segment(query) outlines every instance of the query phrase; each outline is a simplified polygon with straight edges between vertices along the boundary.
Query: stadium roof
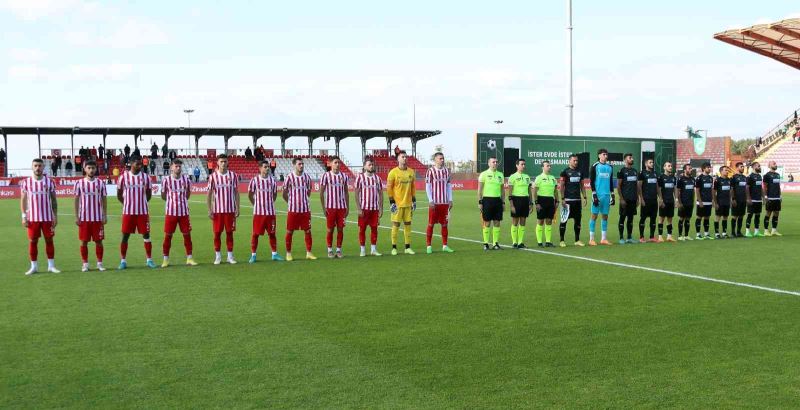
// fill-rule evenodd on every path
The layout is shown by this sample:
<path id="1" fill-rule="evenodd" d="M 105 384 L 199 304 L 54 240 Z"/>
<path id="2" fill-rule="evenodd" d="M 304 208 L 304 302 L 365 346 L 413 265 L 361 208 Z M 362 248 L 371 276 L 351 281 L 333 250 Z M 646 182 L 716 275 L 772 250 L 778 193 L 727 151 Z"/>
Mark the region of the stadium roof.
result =
<path id="1" fill-rule="evenodd" d="M 322 137 L 327 137 L 339 140 L 351 137 L 359 137 L 365 140 L 378 137 L 382 137 L 391 140 L 402 138 L 411 138 L 414 142 L 437 135 L 442 131 L 420 130 L 397 130 L 341 129 L 308 129 L 286 128 L 219 128 L 197 127 L 192 128 L 184 127 L 40 127 L 0 126 L 0 134 L 5 135 L 130 135 L 142 136 L 149 135 L 174 136 L 179 135 L 200 137 L 205 136 L 220 136 L 227 137 L 240 136 L 263 137 L 272 136 L 284 139 L 292 137 L 306 137 L 314 139 Z"/>
<path id="2" fill-rule="evenodd" d="M 769 24 L 761 24 L 741 29 L 730 30 L 715 34 L 713 38 L 727 43 L 759 54 L 776 60 L 800 70 L 800 18 L 792 18 Z"/>

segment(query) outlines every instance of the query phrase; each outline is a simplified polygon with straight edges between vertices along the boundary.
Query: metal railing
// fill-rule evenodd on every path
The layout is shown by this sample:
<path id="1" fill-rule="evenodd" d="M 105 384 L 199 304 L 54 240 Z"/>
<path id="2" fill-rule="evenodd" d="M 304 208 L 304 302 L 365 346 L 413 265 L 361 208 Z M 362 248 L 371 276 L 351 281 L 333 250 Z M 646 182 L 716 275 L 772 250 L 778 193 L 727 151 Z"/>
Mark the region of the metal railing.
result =
<path id="1" fill-rule="evenodd" d="M 797 116 L 800 109 L 800 107 L 792 113 L 769 131 L 764 136 L 757 138 L 755 143 L 749 147 L 753 149 L 756 157 L 760 155 L 776 143 L 797 130 L 798 120 Z"/>

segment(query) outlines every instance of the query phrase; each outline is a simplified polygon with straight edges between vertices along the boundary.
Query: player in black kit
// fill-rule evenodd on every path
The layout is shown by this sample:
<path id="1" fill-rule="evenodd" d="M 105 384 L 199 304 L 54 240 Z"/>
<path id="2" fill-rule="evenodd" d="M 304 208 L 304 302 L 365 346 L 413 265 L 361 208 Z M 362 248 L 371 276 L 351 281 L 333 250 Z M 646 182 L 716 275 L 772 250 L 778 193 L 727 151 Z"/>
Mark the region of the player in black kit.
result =
<path id="1" fill-rule="evenodd" d="M 627 153 L 624 156 L 624 167 L 618 172 L 617 177 L 618 181 L 617 188 L 620 198 L 619 214 L 620 216 L 618 224 L 620 244 L 629 243 L 634 243 L 632 238 L 633 224 L 634 217 L 637 211 L 638 189 L 638 173 L 633 167 L 633 154 Z M 627 241 L 625 240 L 624 231 L 627 227 Z"/>
<path id="2" fill-rule="evenodd" d="M 689 234 L 690 226 L 690 221 L 692 217 L 694 207 L 695 187 L 695 180 L 691 176 L 693 168 L 690 164 L 683 165 L 683 173 L 678 179 L 677 184 L 678 210 L 679 221 L 678 232 L 678 241 L 693 240 Z"/>
<path id="3" fill-rule="evenodd" d="M 564 207 L 569 207 L 569 218 L 573 220 L 573 224 L 575 239 L 575 246 L 584 247 L 584 243 L 580 241 L 582 210 L 587 204 L 587 200 L 586 191 L 583 186 L 583 176 L 578 168 L 578 155 L 572 154 L 569 158 L 569 167 L 563 170 L 560 176 L 560 189 Z M 560 240 L 560 247 L 566 247 L 565 236 L 567 222 L 561 222 L 559 226 Z"/>
<path id="4" fill-rule="evenodd" d="M 640 237 L 639 241 L 641 244 L 649 241 L 644 238 L 645 226 L 645 222 L 649 217 L 649 225 L 650 231 L 649 242 L 655 242 L 656 242 L 655 236 L 656 220 L 659 208 L 658 197 L 658 175 L 654 169 L 654 162 L 652 158 L 645 161 L 645 166 L 639 174 L 637 188 L 639 201 L 641 205 L 641 214 L 639 220 L 639 231 Z"/>
<path id="5" fill-rule="evenodd" d="M 732 198 L 731 181 L 728 177 L 730 169 L 726 166 L 721 166 L 719 170 L 719 176 L 715 179 L 713 193 L 714 200 L 715 218 L 714 225 L 715 239 L 725 239 L 728 237 L 727 230 L 728 220 Z M 720 221 L 722 224 L 722 231 L 720 231 Z"/>
<path id="6" fill-rule="evenodd" d="M 760 224 L 760 215 L 762 211 L 763 199 L 762 180 L 760 163 L 754 162 L 752 165 L 753 172 L 747 178 L 747 213 L 745 237 L 749 238 L 756 237 L 762 237 L 765 235 L 759 232 Z M 755 217 L 754 227 L 755 227 L 753 235 L 750 232 L 751 220 Z"/>
<path id="7" fill-rule="evenodd" d="M 658 232 L 658 237 L 657 242 L 664 242 L 663 235 L 664 222 L 667 221 L 667 233 L 666 242 L 675 242 L 672 236 L 673 229 L 672 222 L 674 214 L 676 198 L 675 197 L 677 179 L 673 174 L 673 168 L 672 163 L 668 161 L 663 166 L 664 173 L 659 176 L 657 187 L 659 209 Z"/>
<path id="8" fill-rule="evenodd" d="M 770 170 L 764 175 L 763 180 L 764 189 L 766 192 L 766 211 L 764 219 L 764 234 L 767 236 L 783 236 L 777 230 L 778 218 L 781 208 L 781 190 L 780 186 L 781 178 L 780 174 L 776 172 L 777 166 L 776 161 L 770 161 L 768 165 Z M 769 230 L 770 218 L 772 223 L 772 231 Z"/>
<path id="9" fill-rule="evenodd" d="M 741 161 L 736 163 L 736 172 L 731 179 L 732 193 L 731 222 L 731 237 L 736 238 L 743 237 L 742 229 L 744 224 L 744 217 L 747 205 L 747 178 L 744 174 L 744 165 Z"/>
<path id="10" fill-rule="evenodd" d="M 697 201 L 697 213 L 695 223 L 696 235 L 696 239 L 700 240 L 707 239 L 713 239 L 709 234 L 710 220 L 711 212 L 713 205 L 713 188 L 714 178 L 710 174 L 712 169 L 710 163 L 706 162 L 701 165 L 701 173 L 696 179 L 695 186 Z M 701 223 L 703 231 L 701 235 Z"/>

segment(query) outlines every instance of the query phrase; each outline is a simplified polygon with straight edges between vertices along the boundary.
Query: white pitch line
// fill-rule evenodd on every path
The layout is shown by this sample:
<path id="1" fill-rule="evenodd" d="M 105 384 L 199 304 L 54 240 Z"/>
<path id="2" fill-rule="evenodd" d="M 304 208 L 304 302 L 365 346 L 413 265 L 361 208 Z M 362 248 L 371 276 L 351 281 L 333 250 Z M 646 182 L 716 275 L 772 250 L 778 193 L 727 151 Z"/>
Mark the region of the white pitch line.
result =
<path id="1" fill-rule="evenodd" d="M 693 274 L 649 267 L 586 257 L 536 249 L 527 248 L 520 251 L 524 251 L 548 255 L 614 266 L 626 268 L 635 269 L 704 281 L 759 290 L 773 293 L 800 296 L 800 292 L 768 287 L 744 282 L 739 282 L 715 278 Z M 482 242 L 477 240 L 453 236 L 449 236 L 449 239 L 478 244 L 482 244 Z M 326 219 L 324 215 L 312 214 L 312 217 L 319 219 Z M 426 232 L 412 230 L 411 232 L 420 235 L 426 235 Z M 390 226 L 378 225 L 382 229 L 391 229 Z M 252 206 L 241 204 L 240 206 L 244 208 L 252 208 Z M 357 221 L 348 220 L 347 222 L 353 224 L 357 224 Z M 275 211 L 283 214 L 288 213 L 285 211 Z M 206 203 L 199 201 L 189 201 L 195 203 Z M 434 234 L 435 237 L 442 237 L 438 234 Z M 511 248 L 506 245 L 501 245 L 505 248 Z"/>

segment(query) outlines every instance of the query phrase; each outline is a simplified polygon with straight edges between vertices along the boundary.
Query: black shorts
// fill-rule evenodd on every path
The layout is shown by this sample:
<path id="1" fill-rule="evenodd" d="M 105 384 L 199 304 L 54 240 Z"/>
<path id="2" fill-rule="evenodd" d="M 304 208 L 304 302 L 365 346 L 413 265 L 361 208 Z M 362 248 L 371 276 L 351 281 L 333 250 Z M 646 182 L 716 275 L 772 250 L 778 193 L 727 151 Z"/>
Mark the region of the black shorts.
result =
<path id="1" fill-rule="evenodd" d="M 691 218 L 693 214 L 694 204 L 683 204 L 682 203 L 683 207 L 678 209 L 678 216 L 681 218 Z"/>
<path id="2" fill-rule="evenodd" d="M 767 200 L 766 207 L 766 211 L 768 212 L 772 212 L 781 211 L 781 202 L 783 202 L 779 199 L 775 200 Z"/>
<path id="3" fill-rule="evenodd" d="M 741 201 L 737 201 L 737 202 L 736 206 L 731 207 L 731 215 L 735 217 L 737 217 L 744 216 L 746 212 L 747 207 L 746 203 L 746 199 Z"/>
<path id="4" fill-rule="evenodd" d="M 656 218 L 658 214 L 658 202 L 654 203 L 646 203 L 642 204 L 641 209 L 641 218 Z"/>
<path id="5" fill-rule="evenodd" d="M 500 197 L 484 197 L 482 200 L 482 217 L 484 221 L 502 221 L 503 217 L 503 205 L 502 201 Z"/>
<path id="6" fill-rule="evenodd" d="M 659 217 L 670 218 L 674 217 L 675 211 L 675 203 L 665 202 L 663 208 L 659 208 L 658 213 Z"/>
<path id="7" fill-rule="evenodd" d="M 713 205 L 709 204 L 704 204 L 702 207 L 698 205 L 697 207 L 696 216 L 699 218 L 706 218 L 711 216 L 711 210 L 712 212 Z"/>
<path id="8" fill-rule="evenodd" d="M 637 213 L 637 200 L 626 200 L 626 206 L 623 207 L 621 203 L 619 203 L 619 216 L 635 216 Z"/>
<path id="9" fill-rule="evenodd" d="M 569 219 L 572 219 L 576 221 L 580 221 L 582 217 L 582 200 L 571 200 L 566 202 L 569 207 L 570 211 L 569 215 Z"/>
<path id="10" fill-rule="evenodd" d="M 541 220 L 548 219 L 553 219 L 555 214 L 555 201 L 553 197 L 544 197 L 540 196 L 537 203 L 540 206 L 537 210 L 537 219 Z"/>
<path id="11" fill-rule="evenodd" d="M 520 218 L 518 217 L 527 218 L 530 214 L 530 197 L 510 196 L 510 203 L 513 204 L 513 209 L 510 213 L 512 218 Z"/>
<path id="12" fill-rule="evenodd" d="M 748 205 L 747 208 L 747 213 L 750 214 L 758 214 L 762 213 L 762 209 L 763 205 L 762 202 L 752 202 L 752 204 Z"/>
<path id="13" fill-rule="evenodd" d="M 730 211 L 731 209 L 730 205 L 718 205 L 718 209 L 715 210 L 715 216 L 722 217 L 727 217 L 730 215 Z"/>

